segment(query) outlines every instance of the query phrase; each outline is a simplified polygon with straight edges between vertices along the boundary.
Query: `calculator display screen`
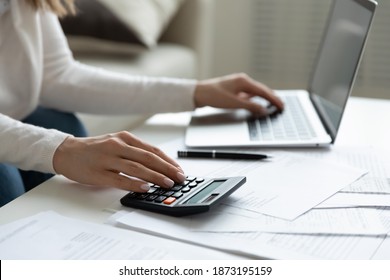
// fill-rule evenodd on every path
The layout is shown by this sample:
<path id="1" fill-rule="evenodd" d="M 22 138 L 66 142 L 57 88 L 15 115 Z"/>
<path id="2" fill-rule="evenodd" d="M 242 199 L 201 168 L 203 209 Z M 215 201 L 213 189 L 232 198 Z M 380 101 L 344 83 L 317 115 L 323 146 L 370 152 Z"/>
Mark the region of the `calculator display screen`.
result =
<path id="1" fill-rule="evenodd" d="M 212 194 L 212 192 L 225 182 L 227 181 L 225 180 L 216 180 L 218 181 L 214 181 L 211 183 L 201 191 L 192 197 L 188 200 L 183 203 L 185 204 L 194 204 L 200 202 L 202 202 Z"/>

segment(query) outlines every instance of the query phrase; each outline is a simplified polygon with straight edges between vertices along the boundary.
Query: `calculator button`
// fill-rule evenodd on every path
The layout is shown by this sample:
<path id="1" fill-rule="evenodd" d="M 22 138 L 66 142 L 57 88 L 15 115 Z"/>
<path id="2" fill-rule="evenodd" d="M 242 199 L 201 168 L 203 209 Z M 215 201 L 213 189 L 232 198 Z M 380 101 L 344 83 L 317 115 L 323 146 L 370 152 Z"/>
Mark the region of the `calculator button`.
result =
<path id="1" fill-rule="evenodd" d="M 175 185 L 175 186 L 171 188 L 171 190 L 176 192 L 177 191 L 181 190 L 183 187 L 184 186 L 179 185 Z"/>
<path id="2" fill-rule="evenodd" d="M 159 196 L 157 195 L 151 194 L 153 195 L 150 195 L 144 200 L 149 201 L 153 201 Z"/>
<path id="3" fill-rule="evenodd" d="M 164 201 L 167 197 L 165 196 L 158 196 L 154 201 L 158 203 L 160 203 Z"/>
<path id="4" fill-rule="evenodd" d="M 173 194 L 172 197 L 177 198 L 177 199 L 183 196 L 183 193 L 179 192 L 177 192 Z"/>
<path id="5" fill-rule="evenodd" d="M 167 191 L 162 195 L 164 195 L 168 197 L 174 194 L 174 191 Z"/>
<path id="6" fill-rule="evenodd" d="M 159 188 L 154 192 L 152 193 L 158 195 L 162 195 L 167 191 L 165 189 Z"/>
<path id="7" fill-rule="evenodd" d="M 197 186 L 198 184 L 194 181 L 195 182 L 191 182 L 188 186 L 188 187 L 193 188 Z"/>
<path id="8" fill-rule="evenodd" d="M 139 193 L 133 192 L 132 192 L 127 195 L 131 198 L 136 198 L 138 194 Z"/>
<path id="9" fill-rule="evenodd" d="M 146 193 L 136 193 L 138 194 L 134 197 L 139 200 L 143 200 L 150 194 Z"/>
<path id="10" fill-rule="evenodd" d="M 187 180 L 185 180 L 185 181 L 181 183 L 178 183 L 175 185 L 180 186 L 185 186 L 189 184 L 191 182 Z"/>
<path id="11" fill-rule="evenodd" d="M 149 194 L 154 193 L 158 188 L 154 186 L 150 186 L 150 189 L 148 191 Z"/>
<path id="12" fill-rule="evenodd" d="M 163 203 L 169 205 L 176 201 L 176 198 L 172 197 L 169 197 L 163 201 Z"/>
<path id="13" fill-rule="evenodd" d="M 187 180 L 189 181 L 193 181 L 197 178 L 191 176 L 187 176 Z"/>
<path id="14" fill-rule="evenodd" d="M 198 183 L 200 183 L 204 182 L 204 179 L 202 178 L 197 178 L 194 180 Z"/>
<path id="15" fill-rule="evenodd" d="M 191 189 L 187 186 L 181 189 L 182 194 L 183 193 L 186 193 L 190 191 Z"/>

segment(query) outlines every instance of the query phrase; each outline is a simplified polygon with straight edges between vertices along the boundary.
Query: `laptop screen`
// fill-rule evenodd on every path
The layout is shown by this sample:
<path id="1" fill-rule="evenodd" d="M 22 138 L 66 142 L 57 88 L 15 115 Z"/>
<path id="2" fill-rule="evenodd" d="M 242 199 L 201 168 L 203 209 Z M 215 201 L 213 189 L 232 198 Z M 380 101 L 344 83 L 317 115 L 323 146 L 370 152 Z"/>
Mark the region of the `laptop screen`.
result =
<path id="1" fill-rule="evenodd" d="M 309 90 L 312 99 L 328 129 L 334 142 L 337 131 L 339 127 L 344 109 L 354 81 L 367 36 L 371 23 L 376 5 L 376 3 L 368 0 L 336 0 L 329 18 L 327 29 L 324 35 L 321 48 L 317 59 L 317 63 L 312 74 L 311 84 Z"/>

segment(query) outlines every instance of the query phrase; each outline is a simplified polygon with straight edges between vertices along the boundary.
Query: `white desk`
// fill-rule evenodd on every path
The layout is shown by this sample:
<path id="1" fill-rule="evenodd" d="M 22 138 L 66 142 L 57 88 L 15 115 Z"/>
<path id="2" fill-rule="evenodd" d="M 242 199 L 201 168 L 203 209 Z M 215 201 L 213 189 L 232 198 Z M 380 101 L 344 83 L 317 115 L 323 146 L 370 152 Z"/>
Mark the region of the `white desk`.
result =
<path id="1" fill-rule="evenodd" d="M 80 185 L 69 181 L 63 177 L 57 176 L 8 204 L 0 209 L 0 224 L 2 224 L 46 210 L 53 210 L 63 215 L 94 222 L 103 223 L 113 213 L 101 210 L 109 207 L 118 206 L 118 201 L 126 192 L 114 189 L 98 190 Z M 390 133 L 387 124 L 390 119 L 390 101 L 360 98 L 350 98 L 337 140 L 335 145 L 371 145 L 377 148 L 387 149 L 390 142 Z M 189 113 L 181 113 L 177 114 L 166 114 L 153 117 L 132 132 L 152 144 L 158 145 L 167 141 L 176 139 L 184 135 L 185 128 L 189 120 Z"/>

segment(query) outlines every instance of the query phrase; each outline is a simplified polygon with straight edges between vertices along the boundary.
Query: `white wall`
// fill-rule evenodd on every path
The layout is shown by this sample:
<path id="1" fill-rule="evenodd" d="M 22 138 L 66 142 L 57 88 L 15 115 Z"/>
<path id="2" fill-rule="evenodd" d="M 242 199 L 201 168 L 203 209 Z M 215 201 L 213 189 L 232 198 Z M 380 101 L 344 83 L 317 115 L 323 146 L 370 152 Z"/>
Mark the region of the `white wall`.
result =
<path id="1" fill-rule="evenodd" d="M 217 76 L 235 72 L 245 72 L 275 88 L 306 87 L 310 75 L 310 71 L 322 32 L 331 0 L 214 0 L 216 5 L 214 31 L 214 48 L 210 76 Z M 390 34 L 388 30 L 390 25 L 390 0 L 378 0 L 379 3 L 376 16 L 354 90 L 352 94 L 358 96 L 390 98 Z"/>
<path id="2" fill-rule="evenodd" d="M 250 58 L 248 51 L 250 49 L 249 40 L 251 34 L 249 29 L 251 25 L 250 11 L 250 7 L 252 0 L 214 0 L 215 4 L 214 49 L 213 54 L 214 54 L 211 72 L 211 76 L 218 76 L 238 72 L 250 72 L 250 66 L 249 62 Z"/>

